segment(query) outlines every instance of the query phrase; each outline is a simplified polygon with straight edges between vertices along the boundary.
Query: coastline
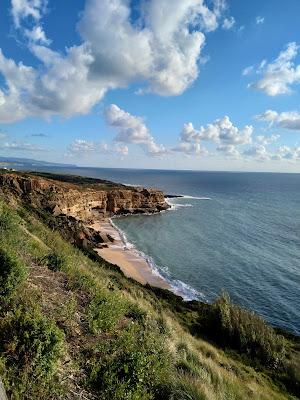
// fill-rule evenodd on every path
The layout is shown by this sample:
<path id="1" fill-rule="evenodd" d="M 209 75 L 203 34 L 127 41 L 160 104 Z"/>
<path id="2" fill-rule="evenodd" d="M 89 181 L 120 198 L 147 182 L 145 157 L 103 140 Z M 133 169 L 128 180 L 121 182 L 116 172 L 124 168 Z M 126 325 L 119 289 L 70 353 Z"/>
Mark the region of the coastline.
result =
<path id="1" fill-rule="evenodd" d="M 118 266 L 124 274 L 126 276 L 135 280 L 144 285 L 149 284 L 156 287 L 172 291 L 172 287 L 167 280 L 157 273 L 154 270 L 143 256 L 132 246 L 128 246 L 119 230 L 114 226 L 110 218 L 103 218 L 103 219 L 89 226 L 98 232 L 104 233 L 112 237 L 115 241 L 106 243 L 106 247 L 94 249 L 102 258 L 111 263 Z"/>

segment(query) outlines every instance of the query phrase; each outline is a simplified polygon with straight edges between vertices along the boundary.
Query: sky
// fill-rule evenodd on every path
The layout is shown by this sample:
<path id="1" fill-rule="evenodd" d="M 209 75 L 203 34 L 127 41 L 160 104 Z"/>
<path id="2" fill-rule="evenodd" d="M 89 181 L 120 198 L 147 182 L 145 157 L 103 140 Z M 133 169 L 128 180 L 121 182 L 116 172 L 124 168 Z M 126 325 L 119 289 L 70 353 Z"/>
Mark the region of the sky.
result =
<path id="1" fill-rule="evenodd" d="M 0 156 L 24 157 L 47 161 L 99 167 L 251 171 L 300 172 L 300 0 L 294 0 L 130 0 L 0 0 Z"/>

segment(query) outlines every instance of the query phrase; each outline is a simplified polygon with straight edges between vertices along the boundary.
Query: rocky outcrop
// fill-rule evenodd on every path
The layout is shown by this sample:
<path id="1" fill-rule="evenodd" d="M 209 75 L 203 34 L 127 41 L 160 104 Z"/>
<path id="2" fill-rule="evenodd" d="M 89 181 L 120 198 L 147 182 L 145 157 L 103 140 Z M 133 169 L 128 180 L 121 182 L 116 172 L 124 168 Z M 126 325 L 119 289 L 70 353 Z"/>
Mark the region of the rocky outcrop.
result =
<path id="1" fill-rule="evenodd" d="M 8 194 L 12 194 L 19 199 L 25 201 L 33 207 L 45 210 L 56 216 L 64 215 L 70 217 L 86 222 L 91 222 L 103 217 L 121 214 L 152 213 L 158 212 L 169 208 L 162 191 L 154 189 L 147 189 L 135 187 L 130 188 L 122 185 L 114 184 L 111 182 L 89 179 L 90 184 L 86 185 L 77 183 L 74 176 L 75 183 L 70 182 L 70 177 L 68 177 L 68 181 L 58 180 L 28 174 L 10 173 L 4 173 L 0 175 L 0 192 Z"/>

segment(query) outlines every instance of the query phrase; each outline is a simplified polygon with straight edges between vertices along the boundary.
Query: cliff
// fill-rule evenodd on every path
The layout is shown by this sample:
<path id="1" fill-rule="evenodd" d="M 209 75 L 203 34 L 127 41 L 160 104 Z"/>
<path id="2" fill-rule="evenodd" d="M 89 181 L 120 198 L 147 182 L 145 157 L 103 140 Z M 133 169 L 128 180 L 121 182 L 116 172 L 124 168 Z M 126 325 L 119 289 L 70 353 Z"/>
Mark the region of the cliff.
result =
<path id="1" fill-rule="evenodd" d="M 35 210 L 52 229 L 58 229 L 68 241 L 82 248 L 90 250 L 105 247 L 115 240 L 104 231 L 95 230 L 91 225 L 100 221 L 104 218 L 124 214 L 138 214 L 159 212 L 168 208 L 163 192 L 159 190 L 136 187 L 130 187 L 105 180 L 96 179 L 67 175 L 59 175 L 43 173 L 24 173 L 1 171 L 0 176 L 0 194 L 4 195 L 9 203 L 20 203 Z"/>
<path id="2" fill-rule="evenodd" d="M 0 176 L 0 192 L 13 195 L 20 200 L 25 202 L 38 209 L 42 209 L 51 212 L 54 216 L 63 215 L 75 218 L 75 219 L 90 223 L 100 218 L 121 214 L 152 213 L 158 212 L 169 208 L 162 191 L 154 189 L 148 189 L 136 187 L 129 187 L 104 180 L 65 176 L 57 176 L 49 174 L 41 174 L 41 177 L 36 174 L 2 173 Z"/>

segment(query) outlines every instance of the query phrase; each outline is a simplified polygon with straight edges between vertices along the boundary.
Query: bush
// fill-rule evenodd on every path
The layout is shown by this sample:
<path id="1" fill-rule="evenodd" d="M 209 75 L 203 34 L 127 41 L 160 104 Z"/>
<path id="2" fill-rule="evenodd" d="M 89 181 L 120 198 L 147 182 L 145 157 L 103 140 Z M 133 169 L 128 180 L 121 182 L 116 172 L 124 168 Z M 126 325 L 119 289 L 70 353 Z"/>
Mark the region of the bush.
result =
<path id="1" fill-rule="evenodd" d="M 1 201 L 0 204 L 0 233 L 4 233 L 5 231 L 12 230 L 13 228 L 17 226 L 17 220 L 16 216 L 5 207 Z"/>
<path id="2" fill-rule="evenodd" d="M 91 356 L 91 367 L 89 371 L 89 382 L 99 393 L 101 399 L 120 400 L 148 400 L 156 398 L 160 398 L 160 390 L 170 378 L 170 358 L 163 345 L 163 337 L 160 336 L 156 327 L 148 324 L 143 328 L 136 323 L 132 323 L 122 332 L 121 336 L 114 340 L 103 342 L 95 348 L 94 352 Z"/>
<path id="3" fill-rule="evenodd" d="M 128 308 L 128 304 L 126 300 L 121 297 L 113 292 L 109 292 L 105 293 L 99 293 L 94 296 L 90 303 L 87 311 L 89 328 L 93 333 L 106 332 L 112 330 L 123 316 L 124 316 Z"/>
<path id="4" fill-rule="evenodd" d="M 53 251 L 43 258 L 43 262 L 50 270 L 55 271 L 59 271 L 64 270 L 64 269 L 67 265 L 67 261 L 66 257 L 60 254 L 55 251 Z"/>
<path id="5" fill-rule="evenodd" d="M 131 318 L 141 324 L 145 321 L 147 316 L 147 312 L 136 303 L 134 303 L 130 305 L 126 315 L 127 317 Z"/>
<path id="6" fill-rule="evenodd" d="M 23 282 L 26 276 L 26 269 L 22 262 L 14 255 L 9 251 L 4 249 L 0 249 L 0 300 L 4 300 L 10 297 L 21 283 Z"/>
<path id="7" fill-rule="evenodd" d="M 0 354 L 2 375 L 4 371 L 4 380 L 6 388 L 14 399 L 32 398 L 34 392 L 38 391 L 42 391 L 48 386 L 61 352 L 61 346 L 63 337 L 61 331 L 50 321 L 41 315 L 39 311 L 35 310 L 26 310 L 22 307 L 18 307 L 0 320 Z"/>
<path id="8" fill-rule="evenodd" d="M 252 358 L 258 360 L 264 365 L 272 369 L 277 369 L 282 366 L 285 355 L 285 342 L 283 337 L 275 333 L 274 329 L 267 325 L 264 320 L 255 314 L 244 309 L 237 305 L 231 303 L 228 294 L 223 293 L 221 297 L 211 306 L 209 314 L 204 322 L 207 334 L 213 337 L 216 342 L 224 347 L 230 347 L 248 355 Z"/>

